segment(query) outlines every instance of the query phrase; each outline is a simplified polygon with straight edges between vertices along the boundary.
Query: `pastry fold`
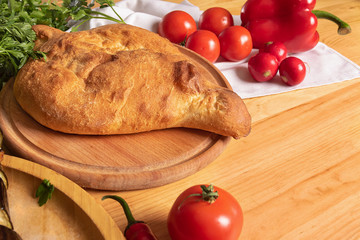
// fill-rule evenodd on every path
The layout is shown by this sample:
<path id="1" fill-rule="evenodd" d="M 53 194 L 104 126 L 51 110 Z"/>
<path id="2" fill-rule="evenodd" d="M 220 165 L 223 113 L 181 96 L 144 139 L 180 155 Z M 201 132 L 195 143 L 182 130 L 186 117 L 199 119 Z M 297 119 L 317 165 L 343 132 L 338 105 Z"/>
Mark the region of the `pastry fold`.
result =
<path id="1" fill-rule="evenodd" d="M 237 138 L 248 135 L 251 123 L 251 118 L 242 100 L 236 93 L 209 80 L 209 73 L 199 64 L 184 54 L 169 41 L 150 31 L 126 24 L 110 24 L 90 30 L 72 33 L 64 32 L 54 28 L 42 25 L 32 26 L 37 36 L 34 49 L 47 53 L 47 59 L 30 59 L 17 74 L 14 85 L 14 96 L 22 109 L 41 124 L 51 129 L 62 132 L 76 134 L 101 135 L 138 133 L 153 130 L 180 127 L 201 129 L 222 135 Z"/>

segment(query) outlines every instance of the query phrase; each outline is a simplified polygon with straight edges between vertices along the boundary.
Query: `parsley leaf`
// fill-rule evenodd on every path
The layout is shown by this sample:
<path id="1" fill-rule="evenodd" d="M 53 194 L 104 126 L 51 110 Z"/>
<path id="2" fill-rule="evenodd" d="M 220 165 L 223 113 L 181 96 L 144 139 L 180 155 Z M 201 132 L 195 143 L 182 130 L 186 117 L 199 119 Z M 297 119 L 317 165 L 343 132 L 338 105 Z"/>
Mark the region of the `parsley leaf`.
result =
<path id="1" fill-rule="evenodd" d="M 53 191 L 54 191 L 54 187 L 50 182 L 49 180 L 45 179 L 44 179 L 38 188 L 36 192 L 36 198 L 39 198 L 38 202 L 39 206 L 41 206 L 45 204 L 49 199 L 51 199 Z"/>
<path id="2" fill-rule="evenodd" d="M 30 58 L 46 58 L 46 53 L 33 50 L 35 38 L 36 37 L 31 25 L 41 24 L 46 25 L 65 31 L 70 29 L 70 19 L 79 24 L 71 29 L 76 32 L 80 25 L 93 18 L 98 18 L 110 20 L 119 23 L 125 23 L 123 19 L 119 16 L 113 8 L 114 0 L 93 0 L 88 4 L 86 0 L 64 0 L 61 5 L 57 4 L 57 0 L 50 0 L 46 1 L 40 0 L 0 0 L 0 90 L 6 81 L 15 76 L 20 69 L 26 62 Z M 92 9 L 96 1 L 101 7 L 109 7 L 117 14 L 118 19 L 96 11 Z"/>

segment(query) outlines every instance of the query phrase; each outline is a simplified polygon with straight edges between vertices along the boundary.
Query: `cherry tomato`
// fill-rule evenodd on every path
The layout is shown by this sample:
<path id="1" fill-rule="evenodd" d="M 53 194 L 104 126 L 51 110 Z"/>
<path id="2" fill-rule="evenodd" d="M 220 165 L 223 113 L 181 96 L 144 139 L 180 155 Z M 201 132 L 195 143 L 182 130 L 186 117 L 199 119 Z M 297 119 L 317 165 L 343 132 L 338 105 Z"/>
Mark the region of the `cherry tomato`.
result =
<path id="1" fill-rule="evenodd" d="M 253 47 L 252 43 L 252 39 L 249 31 L 245 28 L 241 26 L 231 26 L 220 33 L 219 37 L 221 53 L 220 54 L 221 56 L 230 61 L 239 61 L 247 57 L 250 53 Z"/>
<path id="2" fill-rule="evenodd" d="M 271 80 L 276 74 L 278 70 L 278 62 L 275 56 L 269 53 L 261 52 L 254 56 L 249 59 L 248 64 L 248 69 L 251 75 L 256 81 L 263 82 Z"/>
<path id="3" fill-rule="evenodd" d="M 189 36 L 186 42 L 185 46 L 190 49 L 196 52 L 211 62 L 215 62 L 218 58 L 220 54 L 220 45 L 219 41 L 217 37 L 213 32 L 206 30 L 197 30 Z"/>
<path id="4" fill-rule="evenodd" d="M 300 59 L 296 57 L 286 57 L 281 63 L 279 67 L 279 73 L 282 80 L 287 84 L 291 86 L 299 84 L 304 80 L 306 73 L 306 68 L 304 62 Z"/>
<path id="5" fill-rule="evenodd" d="M 176 10 L 169 13 L 164 16 L 159 24 L 158 31 L 159 34 L 164 37 L 168 39 L 172 42 L 177 44 L 182 42 L 197 29 L 195 20 L 192 18 L 193 17 L 184 11 Z"/>
<path id="6" fill-rule="evenodd" d="M 168 229 L 172 240 L 228 240 L 236 240 L 239 238 L 243 224 L 243 212 L 238 202 L 231 194 L 224 190 L 215 186 L 196 185 L 189 188 L 179 195 L 179 196 L 174 203 L 168 215 Z M 218 197 L 216 198 L 206 197 L 214 193 L 217 190 Z M 201 196 L 203 192 L 207 193 L 203 197 Z"/>
<path id="7" fill-rule="evenodd" d="M 276 57 L 279 63 L 280 64 L 282 60 L 286 58 L 287 56 L 287 49 L 285 45 L 283 43 L 279 42 L 270 42 L 266 44 L 264 48 L 259 49 L 260 52 L 265 52 L 270 53 Z"/>
<path id="8" fill-rule="evenodd" d="M 234 22 L 233 17 L 228 10 L 225 9 L 220 7 L 214 7 L 208 9 L 202 13 L 199 19 L 198 25 L 200 30 L 201 29 L 208 30 L 214 32 L 217 36 L 225 29 L 231 26 L 233 26 Z"/>

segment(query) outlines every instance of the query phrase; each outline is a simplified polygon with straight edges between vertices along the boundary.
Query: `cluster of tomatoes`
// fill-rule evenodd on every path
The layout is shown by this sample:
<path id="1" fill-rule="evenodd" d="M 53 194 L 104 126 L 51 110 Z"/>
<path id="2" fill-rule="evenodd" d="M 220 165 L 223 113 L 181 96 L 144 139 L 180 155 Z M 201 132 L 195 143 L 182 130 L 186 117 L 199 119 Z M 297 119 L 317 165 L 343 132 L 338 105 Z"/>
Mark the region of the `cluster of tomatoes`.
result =
<path id="1" fill-rule="evenodd" d="M 241 26 L 234 26 L 234 22 L 233 17 L 228 10 L 220 7 L 212 7 L 203 12 L 198 20 L 198 28 L 195 21 L 188 13 L 179 10 L 173 11 L 165 15 L 159 24 L 158 33 L 172 42 L 177 44 L 181 43 L 185 43 L 185 46 L 203 56 L 211 62 L 215 62 L 220 56 L 230 61 L 239 61 L 247 57 L 250 53 L 253 46 L 250 32 L 245 28 Z"/>
<path id="2" fill-rule="evenodd" d="M 287 85 L 292 86 L 296 85 L 300 83 L 304 80 L 306 73 L 306 68 L 304 62 L 300 59 L 296 57 L 292 56 L 288 57 L 287 52 L 285 45 L 280 42 L 270 42 L 264 46 L 264 48 L 259 49 L 259 53 L 249 59 L 248 65 L 248 69 L 251 75 L 256 81 L 263 82 L 268 81 L 274 78 L 278 71 L 281 78 Z"/>
<path id="3" fill-rule="evenodd" d="M 198 26 L 192 16 L 183 11 L 177 10 L 170 12 L 164 16 L 159 24 L 158 33 L 172 42 L 178 44 L 182 44 L 186 47 L 196 52 L 211 62 L 215 62 L 220 56 L 229 61 L 239 61 L 244 59 L 249 56 L 253 48 L 252 38 L 250 32 L 244 27 L 234 25 L 233 17 L 229 11 L 220 7 L 212 7 L 203 12 L 198 20 Z M 305 77 L 306 73 L 306 69 L 303 61 L 295 57 L 288 57 L 286 48 L 281 42 L 268 43 L 263 49 L 259 49 L 259 53 L 249 59 L 248 68 L 251 75 L 256 81 L 262 82 L 272 80 L 278 71 L 282 80 L 288 85 L 292 86 L 301 83 Z"/>

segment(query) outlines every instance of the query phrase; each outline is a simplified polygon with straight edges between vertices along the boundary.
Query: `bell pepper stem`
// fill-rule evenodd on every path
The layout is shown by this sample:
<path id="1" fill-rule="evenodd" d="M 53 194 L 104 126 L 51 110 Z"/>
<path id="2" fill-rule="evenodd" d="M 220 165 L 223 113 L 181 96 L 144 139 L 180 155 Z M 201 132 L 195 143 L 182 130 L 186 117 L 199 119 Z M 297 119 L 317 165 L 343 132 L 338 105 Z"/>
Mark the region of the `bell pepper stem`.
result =
<path id="1" fill-rule="evenodd" d="M 114 195 L 107 195 L 102 197 L 102 200 L 109 198 L 113 199 L 119 202 L 121 205 L 123 209 L 128 222 L 128 226 L 132 225 L 133 224 L 139 222 L 137 221 L 136 221 L 132 214 L 132 213 L 126 201 L 122 198 L 118 196 Z"/>
<path id="2" fill-rule="evenodd" d="M 312 12 L 318 19 L 320 18 L 327 19 L 331 21 L 332 21 L 338 25 L 338 34 L 341 35 L 345 35 L 351 33 L 351 29 L 350 25 L 342 20 L 338 17 L 333 14 L 326 11 L 318 10 L 312 10 Z"/>

